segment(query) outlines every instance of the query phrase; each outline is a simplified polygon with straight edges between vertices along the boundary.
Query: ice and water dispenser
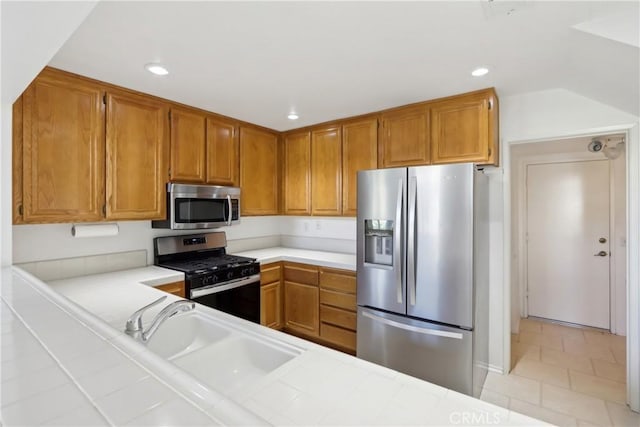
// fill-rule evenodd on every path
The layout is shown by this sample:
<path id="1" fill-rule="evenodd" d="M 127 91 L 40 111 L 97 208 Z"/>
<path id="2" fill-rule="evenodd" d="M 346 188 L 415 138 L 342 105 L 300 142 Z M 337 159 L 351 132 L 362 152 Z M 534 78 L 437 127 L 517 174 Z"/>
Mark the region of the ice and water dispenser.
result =
<path id="1" fill-rule="evenodd" d="M 390 220 L 365 219 L 364 245 L 364 264 L 376 267 L 393 266 L 394 236 L 394 221 Z"/>

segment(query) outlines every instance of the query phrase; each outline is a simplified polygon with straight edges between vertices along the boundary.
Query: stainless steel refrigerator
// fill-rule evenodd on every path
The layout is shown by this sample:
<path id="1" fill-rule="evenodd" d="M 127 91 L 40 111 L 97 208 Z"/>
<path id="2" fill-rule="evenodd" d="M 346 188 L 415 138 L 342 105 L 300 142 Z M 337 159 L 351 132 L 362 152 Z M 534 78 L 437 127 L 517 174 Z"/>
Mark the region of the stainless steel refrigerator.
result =
<path id="1" fill-rule="evenodd" d="M 479 396 L 486 376 L 488 361 L 488 289 L 489 261 L 488 218 L 488 189 L 486 176 L 472 164 L 454 164 L 362 171 L 358 173 L 357 248 L 357 353 L 358 357 L 469 395 Z"/>

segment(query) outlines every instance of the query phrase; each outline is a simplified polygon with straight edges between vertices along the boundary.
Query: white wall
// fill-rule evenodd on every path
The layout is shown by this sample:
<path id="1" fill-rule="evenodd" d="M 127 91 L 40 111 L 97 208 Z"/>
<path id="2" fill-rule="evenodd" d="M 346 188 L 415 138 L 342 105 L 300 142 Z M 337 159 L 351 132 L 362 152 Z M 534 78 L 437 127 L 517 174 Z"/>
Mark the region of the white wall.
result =
<path id="1" fill-rule="evenodd" d="M 0 41 L 1 51 L 0 86 L 1 114 L 0 119 L 1 135 L 0 173 L 0 266 L 10 265 L 12 261 L 11 194 L 11 105 L 19 95 L 53 56 L 97 4 L 97 1 L 68 2 L 39 2 L 1 1 L 0 6 Z"/>

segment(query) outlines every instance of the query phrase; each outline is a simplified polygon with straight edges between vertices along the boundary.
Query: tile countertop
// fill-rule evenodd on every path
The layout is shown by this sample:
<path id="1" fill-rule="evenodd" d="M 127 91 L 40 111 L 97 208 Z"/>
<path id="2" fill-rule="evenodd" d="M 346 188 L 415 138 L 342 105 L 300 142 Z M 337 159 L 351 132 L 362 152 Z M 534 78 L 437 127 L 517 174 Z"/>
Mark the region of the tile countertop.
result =
<path id="1" fill-rule="evenodd" d="M 270 248 L 233 253 L 237 255 L 255 258 L 262 264 L 280 261 L 286 261 L 310 264 L 321 266 L 356 271 L 356 255 L 352 254 L 338 253 L 279 247 Z"/>
<path id="2" fill-rule="evenodd" d="M 171 363 L 157 356 L 121 332 L 124 322 L 133 311 L 165 294 L 149 285 L 176 281 L 176 272 L 153 267 L 54 281 L 47 285 L 16 267 L 3 270 L 2 291 L 2 422 L 6 425 L 44 424 L 53 425 L 258 425 L 262 424 L 283 425 L 444 425 L 448 424 L 543 425 L 540 421 L 286 334 L 257 325 L 200 305 L 195 309 L 224 322 L 233 323 L 238 329 L 302 349 L 302 354 L 259 379 L 231 391 L 212 389 Z M 166 304 L 161 304 L 144 315 L 147 322 Z M 265 262 L 281 260 L 253 255 Z M 179 298 L 169 295 L 166 303 Z"/>

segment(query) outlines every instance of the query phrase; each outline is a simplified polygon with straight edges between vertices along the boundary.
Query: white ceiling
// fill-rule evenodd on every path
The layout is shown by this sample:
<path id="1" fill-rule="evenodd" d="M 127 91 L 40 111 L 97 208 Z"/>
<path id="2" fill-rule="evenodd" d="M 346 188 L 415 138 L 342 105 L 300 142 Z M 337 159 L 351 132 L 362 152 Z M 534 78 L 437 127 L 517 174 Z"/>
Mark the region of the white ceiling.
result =
<path id="1" fill-rule="evenodd" d="M 640 112 L 640 47 L 639 2 L 603 2 L 507 2 L 497 1 L 401 2 L 101 2 L 50 62 L 52 66 L 279 130 L 285 130 L 415 102 L 495 86 L 500 97 L 553 88 L 564 88 L 638 116 Z M 153 76 L 142 68 L 148 62 L 162 62 L 171 71 L 167 77 Z M 478 66 L 487 66 L 492 72 L 481 78 L 470 77 L 470 71 Z M 622 30 L 609 31 L 621 17 L 626 17 Z M 285 118 L 292 109 L 301 116 L 296 122 Z"/>

